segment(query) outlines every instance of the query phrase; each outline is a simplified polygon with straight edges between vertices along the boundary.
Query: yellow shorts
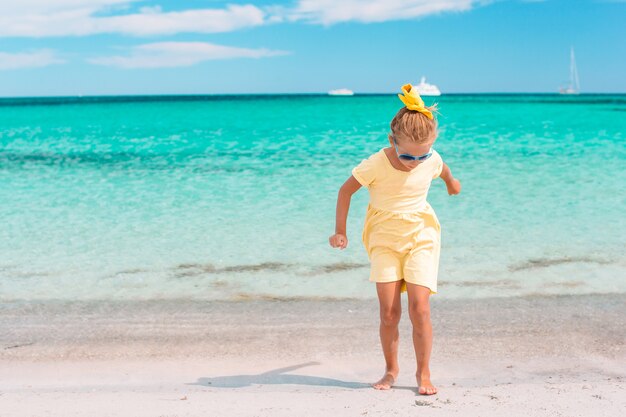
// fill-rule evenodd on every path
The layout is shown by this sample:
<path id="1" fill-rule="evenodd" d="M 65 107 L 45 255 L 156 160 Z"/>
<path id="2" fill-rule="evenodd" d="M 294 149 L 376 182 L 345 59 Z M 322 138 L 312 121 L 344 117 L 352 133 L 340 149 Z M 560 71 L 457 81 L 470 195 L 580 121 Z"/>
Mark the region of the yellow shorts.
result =
<path id="1" fill-rule="evenodd" d="M 371 258 L 370 256 L 371 267 L 369 281 L 374 282 L 392 282 L 400 280 L 427 287 L 431 290 L 431 294 L 437 294 L 437 279 L 439 260 L 439 254 L 440 250 L 438 241 L 426 241 L 407 252 L 399 252 L 384 246 L 376 246 L 371 249 Z M 406 291 L 406 283 L 403 283 L 402 292 Z"/>
<path id="2" fill-rule="evenodd" d="M 376 282 L 390 282 L 404 280 L 401 291 L 406 291 L 406 282 L 428 287 L 434 295 L 437 291 L 437 279 L 439 263 L 441 240 L 441 227 L 438 219 L 431 207 L 427 205 L 424 210 L 413 213 L 402 214 L 389 212 L 368 206 L 368 210 L 362 236 L 371 264 L 369 281 Z"/>

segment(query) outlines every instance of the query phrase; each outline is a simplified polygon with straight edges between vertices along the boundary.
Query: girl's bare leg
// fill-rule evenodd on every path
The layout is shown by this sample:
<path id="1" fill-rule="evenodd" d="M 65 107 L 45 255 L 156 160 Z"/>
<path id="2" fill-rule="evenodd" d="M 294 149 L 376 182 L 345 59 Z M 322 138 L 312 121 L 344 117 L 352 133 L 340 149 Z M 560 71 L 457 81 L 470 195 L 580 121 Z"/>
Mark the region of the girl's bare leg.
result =
<path id="1" fill-rule="evenodd" d="M 416 357 L 417 367 L 416 377 L 418 385 L 418 390 L 419 394 L 431 395 L 437 393 L 437 388 L 431 383 L 430 376 L 429 362 L 432 345 L 432 327 L 430 317 L 430 307 L 429 303 L 430 289 L 424 286 L 412 284 L 407 282 L 407 291 L 409 310 L 409 315 L 413 328 L 413 340 Z"/>
<path id="2" fill-rule="evenodd" d="M 372 385 L 374 388 L 383 390 L 390 389 L 396 380 L 399 372 L 398 357 L 398 353 L 399 335 L 398 326 L 401 316 L 401 300 L 400 293 L 402 280 L 392 282 L 376 284 L 380 308 L 380 337 L 386 364 L 385 373 L 381 379 Z"/>

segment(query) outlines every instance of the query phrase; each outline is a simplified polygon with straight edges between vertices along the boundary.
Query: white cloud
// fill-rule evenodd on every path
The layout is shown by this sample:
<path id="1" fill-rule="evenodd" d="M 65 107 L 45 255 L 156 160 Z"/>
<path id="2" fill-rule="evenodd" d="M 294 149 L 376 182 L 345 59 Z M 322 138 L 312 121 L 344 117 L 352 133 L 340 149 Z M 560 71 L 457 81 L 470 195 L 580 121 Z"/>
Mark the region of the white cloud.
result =
<path id="1" fill-rule="evenodd" d="M 469 10 L 477 3 L 487 3 L 491 1 L 480 0 L 300 0 L 295 8 L 290 10 L 285 10 L 287 19 L 293 21 L 303 20 L 312 23 L 327 25 L 348 21 L 371 22 L 380 22 L 392 20 L 405 20 L 445 12 L 457 12 Z"/>
<path id="2" fill-rule="evenodd" d="M 289 54 L 287 51 L 270 50 L 262 48 L 254 49 L 231 47 L 202 42 L 158 42 L 140 45 L 133 48 L 129 56 L 113 56 L 92 58 L 87 61 L 93 64 L 126 68 L 153 68 L 190 66 L 203 61 L 239 58 L 258 58 Z"/>
<path id="3" fill-rule="evenodd" d="M 105 8 L 109 8 L 120 5 L 126 7 L 133 2 L 141 2 L 146 0 L 21 0 L 17 1 L 4 1 L 0 2 L 0 14 L 16 16 L 30 13 L 35 14 L 46 14 L 81 9 L 89 9 L 96 10 Z"/>
<path id="4" fill-rule="evenodd" d="M 128 8 L 134 0 L 52 0 L 48 1 L 34 0 L 22 0 L 0 4 L 0 37 L 38 37 L 61 36 L 81 36 L 108 33 L 115 33 L 138 36 L 153 35 L 165 35 L 185 32 L 204 33 L 227 32 L 260 25 L 266 23 L 266 13 L 254 5 L 229 5 L 220 9 L 192 9 L 180 11 L 164 12 L 161 7 L 155 5 L 140 8 L 137 12 L 119 14 L 119 12 Z"/>
<path id="5" fill-rule="evenodd" d="M 0 70 L 8 70 L 24 68 L 30 68 L 43 67 L 55 64 L 59 64 L 65 61 L 56 57 L 54 51 L 46 49 L 36 50 L 37 51 L 28 52 L 12 53 L 0 52 Z"/>
<path id="6" fill-rule="evenodd" d="M 289 21 L 302 21 L 307 23 L 329 25 L 343 22 L 354 21 L 366 23 L 408 19 L 446 12 L 456 12 L 468 10 L 477 5 L 490 3 L 497 0 L 294 0 L 293 5 L 270 4 L 260 8 L 252 4 L 237 5 L 229 4 L 221 8 L 208 8 L 166 11 L 152 0 L 0 0 L 0 37 L 27 37 L 82 36 L 102 34 L 121 34 L 133 36 L 173 35 L 179 33 L 207 33 L 228 32 L 246 28 Z M 230 47 L 200 42 L 155 42 L 132 47 L 128 56 L 95 57 L 88 61 L 96 64 L 127 68 L 149 68 L 187 66 L 207 60 L 239 58 L 256 58 L 288 54 L 284 51 Z M 50 49 L 23 53 L 0 53 L 0 69 L 44 66 L 63 62 Z M 142 7 L 133 8 L 140 3 Z"/>
<path id="7" fill-rule="evenodd" d="M 0 37 L 26 37 L 81 36 L 110 33 L 116 33 L 134 36 L 165 35 L 180 33 L 212 33 L 233 31 L 245 28 L 288 21 L 302 21 L 314 24 L 330 25 L 342 22 L 355 21 L 366 23 L 410 19 L 446 12 L 457 12 L 469 10 L 478 4 L 487 4 L 498 0 L 296 0 L 292 7 L 274 3 L 258 7 L 252 4 L 229 4 L 221 8 L 205 8 L 174 11 L 166 11 L 152 0 L 0 0 Z M 142 4 L 139 9 L 130 10 L 134 4 Z"/>

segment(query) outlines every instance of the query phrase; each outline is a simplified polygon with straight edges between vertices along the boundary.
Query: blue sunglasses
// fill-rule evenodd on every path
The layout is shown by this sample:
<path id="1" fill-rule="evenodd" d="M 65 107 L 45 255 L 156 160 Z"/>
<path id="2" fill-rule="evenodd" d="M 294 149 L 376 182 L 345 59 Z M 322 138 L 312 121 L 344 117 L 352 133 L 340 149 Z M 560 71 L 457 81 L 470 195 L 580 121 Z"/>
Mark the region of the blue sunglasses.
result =
<path id="1" fill-rule="evenodd" d="M 429 152 L 425 154 L 416 156 L 409 154 L 400 154 L 398 150 L 397 145 L 395 138 L 393 140 L 395 149 L 398 156 L 401 159 L 409 161 L 423 161 L 429 158 L 432 154 L 432 147 Z"/>

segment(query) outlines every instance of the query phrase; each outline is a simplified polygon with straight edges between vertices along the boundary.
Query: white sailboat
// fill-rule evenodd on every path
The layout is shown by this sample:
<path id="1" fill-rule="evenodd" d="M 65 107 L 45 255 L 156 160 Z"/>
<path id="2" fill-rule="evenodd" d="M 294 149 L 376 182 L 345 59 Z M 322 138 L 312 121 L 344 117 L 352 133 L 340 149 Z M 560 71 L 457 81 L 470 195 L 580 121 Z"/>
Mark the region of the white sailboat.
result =
<path id="1" fill-rule="evenodd" d="M 419 84 L 413 86 L 418 92 L 422 96 L 440 96 L 441 93 L 437 86 L 433 84 L 426 83 L 426 77 L 422 76 Z"/>
<path id="2" fill-rule="evenodd" d="M 560 94 L 579 94 L 580 87 L 579 84 L 578 72 L 577 71 L 573 46 L 572 45 L 570 56 L 570 75 L 569 86 L 565 88 L 560 88 Z"/>

